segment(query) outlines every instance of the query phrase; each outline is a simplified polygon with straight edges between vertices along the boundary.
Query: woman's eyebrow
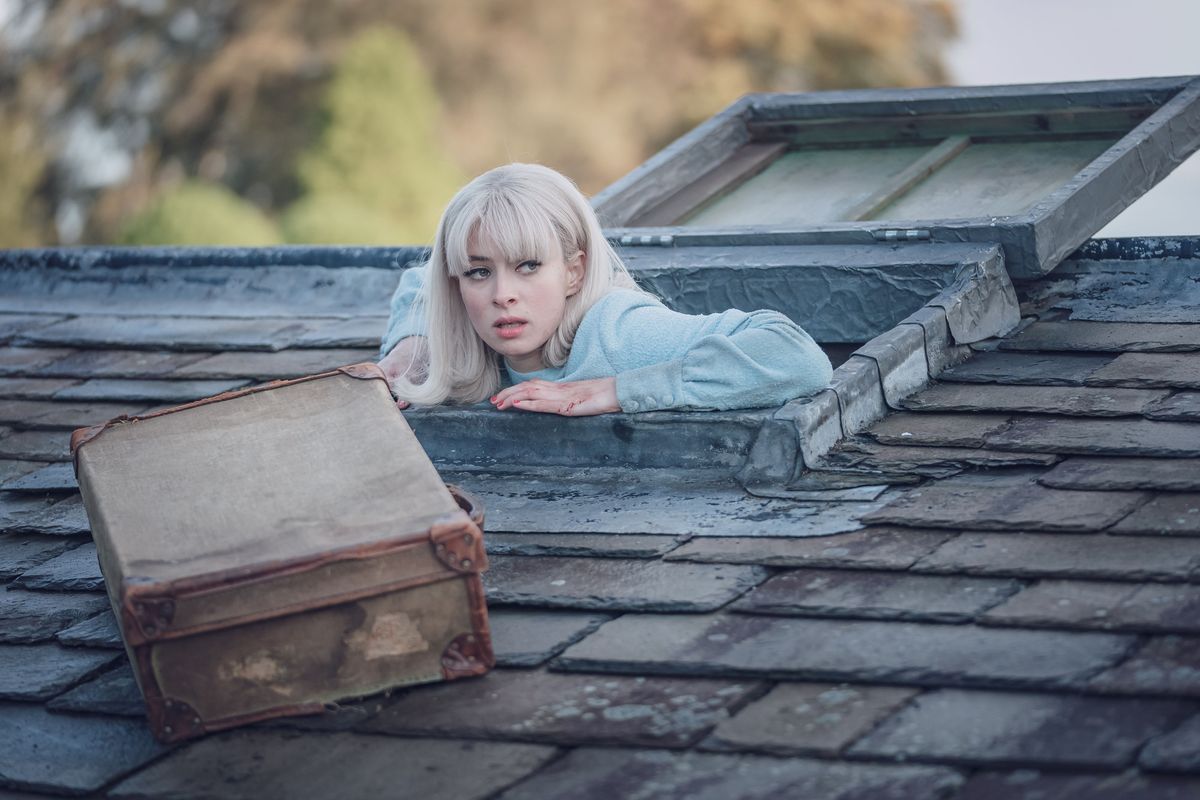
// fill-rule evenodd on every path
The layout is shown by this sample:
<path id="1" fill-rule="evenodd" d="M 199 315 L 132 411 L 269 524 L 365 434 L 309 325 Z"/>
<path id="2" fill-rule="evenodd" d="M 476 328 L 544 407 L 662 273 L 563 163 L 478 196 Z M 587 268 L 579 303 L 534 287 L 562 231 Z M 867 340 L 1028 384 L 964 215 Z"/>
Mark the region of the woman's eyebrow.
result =
<path id="1" fill-rule="evenodd" d="M 468 262 L 478 262 L 491 263 L 492 259 L 484 256 L 474 255 L 468 255 Z"/>

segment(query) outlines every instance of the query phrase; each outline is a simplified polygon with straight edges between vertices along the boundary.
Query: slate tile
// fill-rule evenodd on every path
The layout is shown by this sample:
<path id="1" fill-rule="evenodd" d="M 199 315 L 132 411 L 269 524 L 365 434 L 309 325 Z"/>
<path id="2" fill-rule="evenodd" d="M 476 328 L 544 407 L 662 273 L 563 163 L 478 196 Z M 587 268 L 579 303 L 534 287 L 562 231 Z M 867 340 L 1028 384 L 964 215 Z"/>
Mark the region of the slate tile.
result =
<path id="1" fill-rule="evenodd" d="M 1200 469 L 1190 468 L 1188 463 L 1177 459 L 1102 457 L 1075 457 L 1062 462 L 1037 479 L 1039 483 L 1053 488 L 1089 490 L 1164 490 L 1177 491 L 1200 490 Z"/>
<path id="2" fill-rule="evenodd" d="M 0 593 L 0 642 L 15 643 L 28 643 L 53 639 L 58 632 L 72 624 L 96 615 L 108 607 L 108 600 L 104 595 L 79 593 L 54 593 L 32 592 L 11 588 Z"/>
<path id="3" fill-rule="evenodd" d="M 502 742 L 464 742 L 449 740 L 402 739 L 346 733 L 304 734 L 286 730 L 264 729 L 232 732 L 203 739 L 134 774 L 109 791 L 108 797 L 177 800 L 221 797 L 230 800 L 260 800 L 267 797 L 390 797 L 399 793 L 406 797 L 481 800 L 535 771 L 557 753 L 554 747 Z"/>
<path id="4" fill-rule="evenodd" d="M 144 717 L 146 713 L 145 705 L 129 662 L 125 661 L 120 665 L 73 689 L 49 701 L 46 706 L 52 710 L 134 717 Z"/>
<path id="5" fill-rule="evenodd" d="M 1016 581 L 955 576 L 912 575 L 903 573 L 808 569 L 789 572 L 773 576 L 734 604 L 732 609 L 746 613 L 903 620 L 953 623 L 970 621 L 984 611 L 1002 602 L 1022 588 Z"/>
<path id="6" fill-rule="evenodd" d="M 1 492 L 0 497 L 0 530 L 7 531 L 22 525 L 25 521 L 43 513 L 60 499 L 52 495 L 45 494 L 33 495 L 10 492 Z"/>
<path id="7" fill-rule="evenodd" d="M 0 315 L 0 342 L 29 330 L 33 330 L 67 319 L 61 315 L 37 314 L 38 315 L 5 313 Z"/>
<path id="8" fill-rule="evenodd" d="M 9 533 L 0 536 L 0 579 L 8 580 L 62 553 L 71 548 L 79 545 L 79 541 L 69 539 L 28 534 Z"/>
<path id="9" fill-rule="evenodd" d="M 1119 769 L 1134 762 L 1141 746 L 1151 738 L 1173 728 L 1197 706 L 1170 701 L 971 691 L 944 689 L 923 694 L 849 750 L 855 755 L 976 765 L 1098 769 Z"/>
<path id="10" fill-rule="evenodd" d="M 201 352 L 182 353 L 178 352 L 159 352 L 140 350 L 100 350 L 91 349 L 74 352 L 39 369 L 39 374 L 46 376 L 61 376 L 75 378 L 124 378 L 133 379 L 162 377 L 188 365 L 207 358 L 209 354 Z"/>
<path id="11" fill-rule="evenodd" d="M 59 536 L 72 536 L 90 533 L 90 527 L 81 495 L 75 494 L 60 500 L 38 512 L 24 516 L 20 521 L 13 525 L 11 529 L 22 532 Z"/>
<path id="12" fill-rule="evenodd" d="M 123 644 L 116 620 L 110 610 L 74 624 L 61 631 L 57 636 L 59 642 L 68 646 L 79 646 L 116 649 L 123 649 Z"/>
<path id="13" fill-rule="evenodd" d="M 947 798 L 963 783 L 959 773 L 945 768 L 898 765 L 849 764 L 797 758 L 784 760 L 771 757 L 653 750 L 578 748 L 501 795 L 497 800 L 577 800 L 581 798 L 653 798 L 657 800 L 722 800 L 726 798 L 802 798 L 806 800 L 880 800 L 884 798 Z"/>
<path id="14" fill-rule="evenodd" d="M 487 553 L 500 555 L 613 557 L 626 558 L 656 558 L 679 546 L 680 538 L 672 536 L 624 534 L 595 534 L 573 533 L 566 534 L 540 533 L 523 534 L 517 533 L 489 533 L 486 538 Z"/>
<path id="15" fill-rule="evenodd" d="M 490 559 L 490 569 L 483 577 L 489 603 L 605 611 L 642 610 L 699 612 L 719 608 L 766 578 L 767 570 L 754 566 L 715 565 L 620 559 L 586 559 L 551 557 L 520 557 L 498 556 Z"/>
<path id="16" fill-rule="evenodd" d="M 184 403 L 211 396 L 246 386 L 249 382 L 244 380 L 149 380 L 95 378 L 58 392 L 56 400 Z"/>
<path id="17" fill-rule="evenodd" d="M 1148 503 L 1140 507 L 1113 527 L 1112 533 L 1132 534 L 1200 536 L 1200 493 L 1173 493 L 1157 495 Z M 1190 467 L 1180 464 L 1181 471 L 1200 474 L 1200 464 L 1192 463 Z"/>
<path id="18" fill-rule="evenodd" d="M 1177 584 L 1140 584 L 1067 580 L 1046 580 L 1031 586 L 985 614 L 982 622 L 1027 627 L 1061 627 L 1160 632 L 1200 633 L 1200 587 Z"/>
<path id="19" fill-rule="evenodd" d="M 1119 356 L 1109 364 L 1097 370 L 1084 380 L 1088 386 L 1123 386 L 1143 388 L 1165 388 L 1200 389 L 1200 353 L 1169 354 L 1125 353 Z"/>
<path id="20" fill-rule="evenodd" d="M 766 695 L 747 706 L 730 719 L 722 721 L 702 745 L 706 749 L 759 751 L 779 755 L 809 755 L 834 756 L 916 695 L 919 691 L 907 688 L 804 683 L 785 683 L 777 686 Z"/>
<path id="21" fill-rule="evenodd" d="M 1079 385 L 1097 370 L 1114 360 L 1113 356 L 1095 354 L 1019 353 L 997 351 L 976 353 L 968 361 L 944 371 L 937 377 L 941 381 L 1027 385 Z"/>
<path id="22" fill-rule="evenodd" d="M 64 402 L 25 400 L 0 401 L 0 422 L 5 422 L 16 428 L 43 429 L 73 429 L 102 423 L 117 416 L 141 414 L 149 407 L 144 403 Z"/>
<path id="23" fill-rule="evenodd" d="M 37 493 L 72 491 L 78 491 L 78 483 L 74 474 L 74 466 L 70 463 L 58 463 L 39 465 L 35 462 L 14 462 L 30 464 L 36 468 L 24 474 L 10 479 L 0 487 L 5 491 Z"/>
<path id="24" fill-rule="evenodd" d="M 1066 321 L 1036 322 L 1016 335 L 1001 342 L 1000 347 L 1005 350 L 1046 351 L 1141 352 L 1179 352 L 1200 350 L 1200 324 L 1158 324 L 1080 321 Z"/>
<path id="25" fill-rule="evenodd" d="M 474 681 L 420 686 L 400 696 L 362 726 L 361 731 L 418 736 L 428 735 L 467 738 L 503 738 L 563 744 L 600 744 L 656 747 L 687 747 L 699 740 L 757 687 L 753 682 L 567 674 L 525 671 L 494 671 Z"/>
<path id="26" fill-rule="evenodd" d="M 68 794 L 84 794 L 97 791 L 110 782 L 158 757 L 166 749 L 154 741 L 146 725 L 141 721 L 50 713 L 37 706 L 0 704 L 0 782 L 18 788 Z"/>
<path id="27" fill-rule="evenodd" d="M 571 612 L 506 609 L 489 610 L 489 624 L 496 663 L 503 667 L 532 667 L 540 665 L 592 632 L 611 617 L 607 615 Z"/>
<path id="28" fill-rule="evenodd" d="M 341 366 L 378 361 L 378 341 L 372 347 L 360 349 L 290 349 L 273 353 L 235 352 L 219 353 L 181 367 L 173 372 L 172 377 L 217 379 L 222 378 L 250 378 L 262 381 L 291 378 L 325 372 Z"/>
<path id="29" fill-rule="evenodd" d="M 976 448 L 983 447 L 988 436 L 1005 428 L 1011 419 L 1004 415 L 982 414 L 949 414 L 898 412 L 885 417 L 866 431 L 866 435 L 883 444 L 900 445 L 931 445 Z"/>
<path id="30" fill-rule="evenodd" d="M 89 542 L 68 551 L 24 572 L 15 580 L 14 584 L 28 589 L 59 591 L 84 591 L 103 590 L 104 580 L 100 572 L 94 543 Z"/>
<path id="31" fill-rule="evenodd" d="M 1200 392 L 1182 391 L 1178 392 L 1155 404 L 1146 411 L 1146 415 L 1151 419 L 1200 422 Z"/>
<path id="32" fill-rule="evenodd" d="M 1190 540 L 1159 540 L 1151 548 L 1140 538 L 1103 535 L 1054 534 L 1015 534 L 1000 536 L 993 534 L 965 533 L 948 541 L 912 566 L 915 571 L 1027 577 L 1113 578 L 1129 581 L 1194 579 L 1200 575 L 1200 549 Z"/>
<path id="33" fill-rule="evenodd" d="M 1027 453 L 990 450 L 982 448 L 902 445 L 887 445 L 859 437 L 852 437 L 841 442 L 824 457 L 823 470 L 826 465 L 838 468 L 879 469 L 890 475 L 897 472 L 913 476 L 948 477 L 972 468 L 998 468 L 1028 466 L 1051 466 L 1061 460 L 1058 455 L 1047 453 Z"/>
<path id="34" fill-rule="evenodd" d="M 973 775 L 954 800 L 1190 800 L 1200 794 L 1200 781 L 1174 777 L 1150 776 L 1131 771 L 1115 774 L 1089 775 L 1051 774 L 1028 770 L 1020 770 L 1010 773 L 978 772 Z"/>
<path id="35" fill-rule="evenodd" d="M 1013 412 L 1106 417 L 1140 415 L 1152 405 L 1168 396 L 1167 390 L 1060 386 L 1037 386 L 979 385 L 945 383 L 935 385 L 903 400 L 900 405 L 908 410 L 940 412 Z"/>
<path id="36" fill-rule="evenodd" d="M 57 430 L 33 430 L 29 431 L 10 432 L 0 437 L 0 458 L 19 459 L 38 461 L 52 461 L 59 462 L 71 460 L 69 446 L 70 432 Z"/>
<path id="37" fill-rule="evenodd" d="M 1053 531 L 1096 531 L 1111 526 L 1147 500 L 1148 495 L 1137 492 L 1094 492 L 1051 489 L 1035 483 L 1029 474 L 963 475 L 907 490 L 885 507 L 864 517 L 863 522 L 872 523 L 965 529 Z"/>
<path id="38" fill-rule="evenodd" d="M 0 377 L 0 397 L 7 398 L 30 399 L 47 399 L 53 397 L 55 393 L 77 384 L 76 380 L 55 378 L 7 377 Z"/>
<path id="39" fill-rule="evenodd" d="M 1087 455 L 1119 455 L 1186 458 L 1200 456 L 1200 424 L 1140 419 L 1096 419 L 1030 416 L 1014 418 L 1008 427 L 987 436 L 987 447 L 1000 449 Z"/>
<path id="40" fill-rule="evenodd" d="M 325 704 L 324 710 L 320 713 L 277 718 L 257 723 L 260 728 L 282 728 L 303 731 L 311 731 L 328 733 L 352 730 L 363 723 L 383 708 L 388 692 L 353 701 Z"/>
<path id="41" fill-rule="evenodd" d="M 0 375 L 32 375 L 43 374 L 40 369 L 55 361 L 70 356 L 74 351 L 67 348 L 52 348 L 18 347 L 0 347 Z"/>
<path id="42" fill-rule="evenodd" d="M 310 348 L 377 348 L 387 328 L 387 319 L 383 317 L 355 317 L 347 319 L 338 319 L 304 320 L 306 330 L 294 340 L 295 346 Z"/>
<path id="43" fill-rule="evenodd" d="M 1149 742 L 1143 750 L 1139 758 L 1139 765 L 1147 770 L 1162 772 L 1200 772 L 1200 714 L 1188 720 L 1175 730 L 1157 737 Z"/>
<path id="44" fill-rule="evenodd" d="M 97 673 L 124 656 L 112 651 L 62 647 L 56 644 L 0 644 L 0 699 L 40 701 L 54 696 Z"/>
<path id="45" fill-rule="evenodd" d="M 1099 674 L 1089 683 L 1089 689 L 1124 694 L 1165 694 L 1175 696 L 1200 697 L 1200 638 L 1175 636 L 1149 637 L 1130 657 L 1118 665 Z"/>
<path id="46" fill-rule="evenodd" d="M 915 685 L 1008 686 L 1078 686 L 1089 676 L 1120 659 L 1134 640 L 1131 636 L 1102 633 L 1070 633 L 921 623 L 815 619 L 724 614 L 690 616 L 637 614 L 618 617 L 567 650 L 554 664 L 564 669 L 644 674 L 765 676 L 781 679 L 899 683 Z"/>
<path id="47" fill-rule="evenodd" d="M 34 344 L 136 349 L 221 350 L 280 350 L 294 344 L 308 329 L 303 323 L 284 318 L 231 318 L 164 316 L 104 316 L 96 315 L 76 318 L 31 332 L 22 338 Z"/>
<path id="48" fill-rule="evenodd" d="M 921 531 L 881 526 L 835 536 L 806 539 L 730 538 L 701 538 L 688 542 L 664 557 L 668 561 L 689 561 L 713 563 L 745 563 L 776 567 L 791 566 L 879 569 L 906 569 L 954 535 L 946 531 Z"/>
<path id="49" fill-rule="evenodd" d="M 0 459 L 0 490 L 7 489 L 7 484 L 16 480 L 41 468 L 46 465 L 35 462 L 10 459 Z M 4 432 L 0 431 L 0 436 Z"/>

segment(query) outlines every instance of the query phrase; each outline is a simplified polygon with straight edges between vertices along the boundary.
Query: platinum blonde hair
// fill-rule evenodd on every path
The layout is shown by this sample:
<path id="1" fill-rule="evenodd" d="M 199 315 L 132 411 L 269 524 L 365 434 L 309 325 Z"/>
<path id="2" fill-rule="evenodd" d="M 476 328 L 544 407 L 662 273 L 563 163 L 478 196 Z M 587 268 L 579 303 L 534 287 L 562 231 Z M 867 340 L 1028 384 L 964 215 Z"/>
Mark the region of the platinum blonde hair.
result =
<path id="1" fill-rule="evenodd" d="M 562 366 L 568 358 L 577 328 L 592 305 L 615 288 L 641 290 L 604 236 L 592 206 L 571 180 L 551 169 L 540 165 L 515 163 L 493 169 L 472 180 L 451 199 L 437 227 L 422 294 L 410 313 L 423 314 L 428 341 L 429 366 L 426 381 L 417 385 L 402 377 L 393 383 L 399 396 L 415 404 L 480 403 L 501 389 L 501 356 L 482 341 L 472 327 L 458 289 L 458 280 L 470 268 L 468 242 L 475 235 L 493 242 L 508 262 L 561 256 L 568 261 L 577 253 L 584 253 L 584 275 L 579 290 L 567 299 L 563 317 L 543 349 L 543 360 L 548 367 Z"/>

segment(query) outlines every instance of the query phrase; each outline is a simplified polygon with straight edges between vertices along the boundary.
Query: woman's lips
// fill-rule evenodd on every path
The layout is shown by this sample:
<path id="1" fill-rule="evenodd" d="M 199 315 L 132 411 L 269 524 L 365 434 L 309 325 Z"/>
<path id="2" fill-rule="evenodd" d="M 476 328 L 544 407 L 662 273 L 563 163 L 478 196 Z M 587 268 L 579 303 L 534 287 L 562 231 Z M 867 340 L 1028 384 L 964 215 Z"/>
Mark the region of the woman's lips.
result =
<path id="1" fill-rule="evenodd" d="M 521 335 L 526 327 L 527 321 L 514 318 L 503 318 L 495 323 L 494 327 L 498 336 L 505 339 L 510 339 L 515 338 Z"/>

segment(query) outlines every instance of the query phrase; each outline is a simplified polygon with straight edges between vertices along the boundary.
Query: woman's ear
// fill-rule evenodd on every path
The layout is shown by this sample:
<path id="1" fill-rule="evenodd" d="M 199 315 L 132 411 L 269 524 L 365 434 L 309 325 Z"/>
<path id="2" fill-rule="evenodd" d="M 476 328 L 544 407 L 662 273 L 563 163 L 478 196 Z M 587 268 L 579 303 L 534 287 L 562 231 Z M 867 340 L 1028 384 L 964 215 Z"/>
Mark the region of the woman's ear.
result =
<path id="1" fill-rule="evenodd" d="M 587 259 L 587 254 L 583 251 L 578 251 L 566 264 L 568 279 L 566 293 L 566 297 L 572 296 L 579 291 L 582 285 L 586 271 Z"/>

